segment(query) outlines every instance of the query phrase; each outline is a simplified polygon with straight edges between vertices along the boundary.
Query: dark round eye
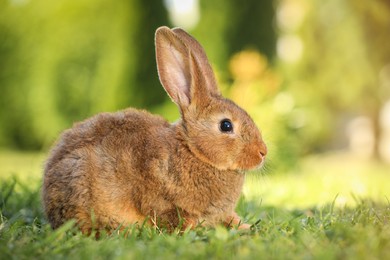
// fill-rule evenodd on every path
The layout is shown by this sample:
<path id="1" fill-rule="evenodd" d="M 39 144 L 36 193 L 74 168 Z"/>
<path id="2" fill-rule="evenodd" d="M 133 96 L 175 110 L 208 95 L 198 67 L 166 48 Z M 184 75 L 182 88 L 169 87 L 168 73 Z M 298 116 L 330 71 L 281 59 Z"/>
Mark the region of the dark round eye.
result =
<path id="1" fill-rule="evenodd" d="M 220 130 L 223 132 L 230 133 L 228 132 L 233 132 L 233 123 L 228 119 L 223 119 L 220 123 Z"/>

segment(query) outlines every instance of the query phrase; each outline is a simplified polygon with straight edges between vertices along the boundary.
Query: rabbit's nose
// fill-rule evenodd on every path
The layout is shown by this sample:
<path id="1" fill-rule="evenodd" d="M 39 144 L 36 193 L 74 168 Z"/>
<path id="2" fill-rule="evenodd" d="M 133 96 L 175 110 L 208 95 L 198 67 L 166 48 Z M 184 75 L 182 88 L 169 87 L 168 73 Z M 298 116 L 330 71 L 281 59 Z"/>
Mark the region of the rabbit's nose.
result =
<path id="1" fill-rule="evenodd" d="M 260 153 L 262 157 L 265 157 L 267 153 L 267 147 L 263 141 L 260 146 Z"/>

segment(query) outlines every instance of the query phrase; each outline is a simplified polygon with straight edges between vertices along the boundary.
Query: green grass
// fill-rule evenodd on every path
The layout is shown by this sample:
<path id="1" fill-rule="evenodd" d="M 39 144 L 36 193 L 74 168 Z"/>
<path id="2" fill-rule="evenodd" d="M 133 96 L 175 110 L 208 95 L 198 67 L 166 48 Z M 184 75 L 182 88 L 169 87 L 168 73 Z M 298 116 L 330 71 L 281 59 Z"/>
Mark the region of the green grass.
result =
<path id="1" fill-rule="evenodd" d="M 0 259 L 195 259 L 390 259 L 390 204 L 387 200 L 390 188 L 390 173 L 388 166 L 367 162 L 360 162 L 340 156 L 328 156 L 314 157 L 304 160 L 298 172 L 287 175 L 274 175 L 270 173 L 260 178 L 254 173 L 248 177 L 243 196 L 237 208 L 238 212 L 249 222 L 254 224 L 251 231 L 245 232 L 218 227 L 214 229 L 199 228 L 182 233 L 176 232 L 170 234 L 146 227 L 139 229 L 129 227 L 130 232 L 126 238 L 123 234 L 102 235 L 98 241 L 92 237 L 85 237 L 71 227 L 72 222 L 55 231 L 51 230 L 43 216 L 40 204 L 40 170 L 44 155 L 1 152 L 0 158 Z"/>

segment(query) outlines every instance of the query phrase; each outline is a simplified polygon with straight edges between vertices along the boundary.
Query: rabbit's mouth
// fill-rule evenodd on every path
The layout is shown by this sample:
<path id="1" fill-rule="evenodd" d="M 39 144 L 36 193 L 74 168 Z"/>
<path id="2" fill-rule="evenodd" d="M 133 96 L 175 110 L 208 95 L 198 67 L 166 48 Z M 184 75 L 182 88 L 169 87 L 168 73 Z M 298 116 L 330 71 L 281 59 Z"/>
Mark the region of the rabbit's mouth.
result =
<path id="1" fill-rule="evenodd" d="M 265 164 L 266 158 L 266 156 L 263 156 L 262 159 L 261 163 L 255 168 L 255 170 L 259 170 L 263 168 Z"/>
<path id="2" fill-rule="evenodd" d="M 257 170 L 262 168 L 265 162 L 265 157 L 259 156 L 251 156 L 245 155 L 240 158 L 238 158 L 237 162 L 232 165 L 232 170 L 248 171 L 251 170 Z"/>
<path id="3" fill-rule="evenodd" d="M 243 170 L 254 170 L 262 168 L 264 165 L 267 153 L 267 148 L 263 141 L 259 143 L 261 144 L 253 145 L 253 144 L 246 147 L 240 153 L 236 159 L 235 167 L 238 169 Z"/>

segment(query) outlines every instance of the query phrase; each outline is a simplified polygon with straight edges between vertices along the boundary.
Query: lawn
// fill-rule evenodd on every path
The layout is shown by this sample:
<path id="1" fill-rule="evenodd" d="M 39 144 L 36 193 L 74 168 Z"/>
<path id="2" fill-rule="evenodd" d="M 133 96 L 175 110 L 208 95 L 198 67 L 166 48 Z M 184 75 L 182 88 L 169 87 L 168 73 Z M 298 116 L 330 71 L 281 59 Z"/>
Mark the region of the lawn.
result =
<path id="1" fill-rule="evenodd" d="M 0 157 L 0 259 L 174 259 L 206 259 L 210 258 L 223 259 L 390 259 L 390 167 L 379 163 L 359 160 L 345 154 L 329 154 L 304 158 L 298 167 L 287 174 L 276 173 L 269 169 L 259 173 L 250 173 L 247 178 L 242 198 L 237 208 L 240 215 L 253 225 L 251 231 L 245 232 L 218 227 L 214 229 L 199 228 L 171 234 L 146 227 L 139 229 L 129 227 L 128 237 L 121 234 L 103 235 L 99 240 L 84 236 L 72 228 L 72 222 L 55 231 L 51 230 L 43 216 L 40 204 L 40 190 L 41 170 L 45 154 L 39 154 L 2 151 Z"/>

